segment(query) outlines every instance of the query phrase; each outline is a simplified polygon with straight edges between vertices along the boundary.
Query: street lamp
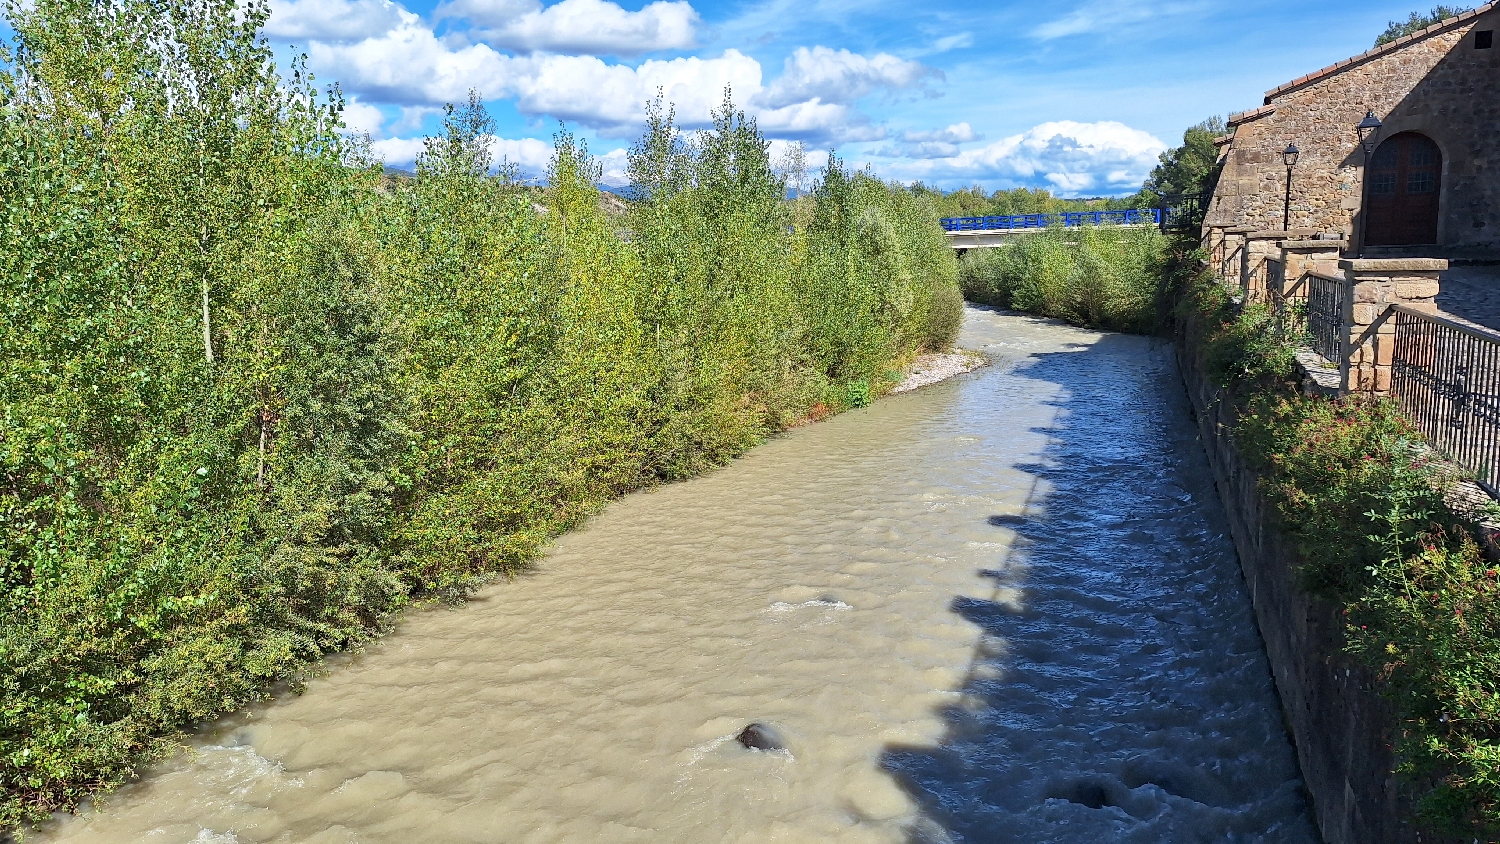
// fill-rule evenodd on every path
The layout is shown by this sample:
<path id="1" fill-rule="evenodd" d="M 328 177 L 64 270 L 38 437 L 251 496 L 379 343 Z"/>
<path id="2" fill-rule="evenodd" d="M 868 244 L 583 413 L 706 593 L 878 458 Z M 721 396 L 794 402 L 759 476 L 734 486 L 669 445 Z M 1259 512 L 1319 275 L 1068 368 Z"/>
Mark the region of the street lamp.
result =
<path id="1" fill-rule="evenodd" d="M 1357 257 L 1362 257 L 1364 244 L 1365 219 L 1369 210 L 1364 208 L 1365 190 L 1364 179 L 1368 172 L 1370 157 L 1376 146 L 1376 138 L 1383 124 L 1370 108 L 1366 115 L 1356 126 L 1357 135 L 1364 154 L 1364 164 L 1361 176 L 1362 177 L 1360 211 L 1357 219 L 1359 227 Z"/>
<path id="2" fill-rule="evenodd" d="M 1289 231 L 1289 220 L 1290 198 L 1292 186 L 1292 177 L 1293 169 L 1299 158 L 1300 152 L 1294 143 L 1290 143 L 1282 154 L 1283 161 L 1287 169 L 1287 173 L 1284 206 L 1284 218 L 1283 231 Z"/>

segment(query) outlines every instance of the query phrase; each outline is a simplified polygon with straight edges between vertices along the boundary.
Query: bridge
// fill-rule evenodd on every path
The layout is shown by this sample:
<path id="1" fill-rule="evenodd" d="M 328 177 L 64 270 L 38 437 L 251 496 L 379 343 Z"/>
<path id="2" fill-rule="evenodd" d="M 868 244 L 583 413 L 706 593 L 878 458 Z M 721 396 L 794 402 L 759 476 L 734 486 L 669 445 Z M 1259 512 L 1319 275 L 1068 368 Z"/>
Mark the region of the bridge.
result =
<path id="1" fill-rule="evenodd" d="M 1109 210 L 942 218 L 940 222 L 952 246 L 956 249 L 985 248 L 1002 246 L 1014 235 L 1031 233 L 1051 228 L 1077 228 L 1106 225 L 1123 226 L 1161 226 L 1164 215 L 1171 220 L 1174 209 L 1164 209 L 1159 207 Z"/>

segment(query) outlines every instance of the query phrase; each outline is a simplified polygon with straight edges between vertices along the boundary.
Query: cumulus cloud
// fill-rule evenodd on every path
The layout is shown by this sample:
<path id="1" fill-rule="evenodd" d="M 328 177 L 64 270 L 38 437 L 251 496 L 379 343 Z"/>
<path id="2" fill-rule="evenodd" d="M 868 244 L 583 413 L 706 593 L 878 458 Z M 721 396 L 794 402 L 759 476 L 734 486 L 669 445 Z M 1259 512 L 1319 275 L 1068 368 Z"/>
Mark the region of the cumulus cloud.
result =
<path id="1" fill-rule="evenodd" d="M 367 134 L 373 137 L 379 137 L 382 133 L 382 128 L 385 118 L 379 108 L 362 102 L 357 99 L 351 98 L 344 106 L 342 117 L 346 127 L 350 132 Z"/>
<path id="2" fill-rule="evenodd" d="M 902 133 L 897 144 L 882 149 L 878 154 L 889 157 L 919 158 L 948 158 L 959 154 L 960 144 L 977 140 L 982 137 L 966 122 L 960 122 L 939 130 L 919 131 L 908 130 Z"/>
<path id="3" fill-rule="evenodd" d="M 267 36 L 280 39 L 313 39 L 327 41 L 351 41 L 378 36 L 400 25 L 402 9 L 390 0 L 271 0 L 269 7 L 270 15 L 264 30 Z"/>
<path id="4" fill-rule="evenodd" d="M 513 58 L 500 54 L 485 44 L 474 44 L 452 49 L 442 43 L 417 15 L 400 9 L 400 21 L 397 26 L 379 35 L 348 44 L 313 41 L 308 48 L 309 60 L 322 76 L 340 80 L 345 88 L 372 100 L 403 105 L 426 105 L 445 102 L 461 102 L 472 87 L 490 99 L 503 95 L 510 77 Z"/>
<path id="5" fill-rule="evenodd" d="M 821 46 L 809 48 L 801 47 L 785 60 L 782 75 L 761 95 L 760 100 L 766 107 L 775 108 L 812 100 L 828 103 L 851 103 L 880 89 L 893 90 L 920 88 L 930 79 L 943 79 L 942 71 L 884 53 L 868 57 L 844 49 L 836 50 Z"/>
<path id="6" fill-rule="evenodd" d="M 971 125 L 966 122 L 959 122 L 940 130 L 924 131 L 913 131 L 909 130 L 902 133 L 901 140 L 908 143 L 938 142 L 947 143 L 963 143 L 977 140 L 982 137 L 974 131 Z"/>
<path id="7" fill-rule="evenodd" d="M 800 50 L 788 59 L 784 74 L 769 87 L 763 85 L 761 64 L 732 48 L 718 56 L 647 60 L 635 67 L 607 62 L 593 55 L 505 54 L 484 43 L 449 44 L 418 17 L 402 9 L 398 25 L 378 35 L 351 43 L 313 42 L 309 47 L 310 61 L 321 77 L 339 79 L 345 89 L 364 99 L 418 109 L 445 102 L 462 102 L 472 88 L 487 100 L 509 99 L 524 116 L 546 116 L 577 123 L 608 137 L 630 137 L 639 131 L 646 103 L 660 90 L 686 127 L 705 126 L 727 87 L 770 133 L 820 143 L 880 140 L 886 132 L 853 107 L 852 102 L 877 90 L 921 87 L 938 72 L 884 53 L 871 57 L 820 47 Z"/>
<path id="8" fill-rule="evenodd" d="M 489 137 L 489 144 L 494 161 L 497 165 L 503 162 L 514 164 L 526 175 L 534 177 L 544 174 L 553 154 L 553 147 L 546 142 L 532 138 L 512 139 Z M 394 166 L 410 166 L 424 150 L 424 138 L 390 138 L 373 141 L 370 149 L 387 164 Z"/>
<path id="9" fill-rule="evenodd" d="M 539 0 L 450 0 L 437 7 L 437 18 L 465 18 L 474 26 L 474 35 L 492 46 L 524 52 L 541 51 L 617 55 L 633 55 L 662 50 L 691 48 L 695 43 L 699 15 L 685 0 L 657 0 L 634 12 L 606 0 L 566 0 L 544 8 Z"/>
<path id="10" fill-rule="evenodd" d="M 904 176 L 942 184 L 984 182 L 1009 187 L 1046 184 L 1061 195 L 1125 192 L 1137 188 L 1148 174 L 1167 145 L 1150 134 L 1110 120 L 1092 123 L 1060 121 L 1043 123 L 1022 134 L 1015 135 L 980 148 L 897 166 Z"/>

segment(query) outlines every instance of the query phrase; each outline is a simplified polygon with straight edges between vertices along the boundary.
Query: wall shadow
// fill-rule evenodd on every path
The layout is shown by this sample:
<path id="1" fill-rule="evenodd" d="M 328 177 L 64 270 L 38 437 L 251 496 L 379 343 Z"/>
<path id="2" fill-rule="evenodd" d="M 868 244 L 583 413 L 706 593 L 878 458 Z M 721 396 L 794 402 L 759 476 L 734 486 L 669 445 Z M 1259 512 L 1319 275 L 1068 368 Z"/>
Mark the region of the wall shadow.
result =
<path id="1" fill-rule="evenodd" d="M 1006 375 L 1063 388 L 1052 425 L 1042 430 L 1049 444 L 1034 462 L 1013 465 L 1034 477 L 1024 509 L 988 515 L 986 526 L 1014 542 L 978 573 L 992 584 L 986 597 L 955 596 L 949 608 L 981 631 L 955 702 L 939 712 L 946 731 L 937 746 L 887 745 L 879 761 L 918 807 L 919 817 L 907 830 L 911 842 L 1316 841 L 1246 588 L 1168 344 L 1139 337 L 1107 335 L 1089 346 L 1031 356 Z"/>

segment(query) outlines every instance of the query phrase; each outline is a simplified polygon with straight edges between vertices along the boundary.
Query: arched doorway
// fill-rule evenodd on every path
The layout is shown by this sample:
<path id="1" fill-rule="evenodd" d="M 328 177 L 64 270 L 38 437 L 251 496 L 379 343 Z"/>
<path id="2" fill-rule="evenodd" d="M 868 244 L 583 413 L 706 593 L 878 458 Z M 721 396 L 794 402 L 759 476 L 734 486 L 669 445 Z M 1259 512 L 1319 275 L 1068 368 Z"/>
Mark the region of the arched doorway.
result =
<path id="1" fill-rule="evenodd" d="M 1435 244 L 1437 240 L 1438 200 L 1441 186 L 1441 154 L 1435 143 L 1421 134 L 1408 132 L 1396 135 L 1382 142 L 1371 157 L 1365 179 L 1365 243 L 1370 246 Z"/>

